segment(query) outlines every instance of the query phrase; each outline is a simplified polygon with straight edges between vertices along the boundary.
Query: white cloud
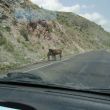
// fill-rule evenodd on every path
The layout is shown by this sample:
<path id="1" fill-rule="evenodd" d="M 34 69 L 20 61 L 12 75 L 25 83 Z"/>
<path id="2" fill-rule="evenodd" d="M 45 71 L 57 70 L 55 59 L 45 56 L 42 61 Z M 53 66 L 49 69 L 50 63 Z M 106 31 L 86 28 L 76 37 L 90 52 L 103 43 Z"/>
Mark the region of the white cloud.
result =
<path id="1" fill-rule="evenodd" d="M 106 22 L 104 19 L 99 13 L 95 12 L 93 13 L 89 14 L 91 13 L 79 14 L 82 16 L 92 21 L 94 21 L 99 24 L 103 24 L 102 25 Z"/>
<path id="2" fill-rule="evenodd" d="M 32 2 L 40 6 L 41 7 L 43 7 L 45 9 L 56 11 L 72 12 L 73 12 L 82 16 L 98 24 L 102 26 L 105 30 L 110 31 L 110 22 L 105 19 L 102 15 L 97 12 L 91 13 L 86 13 L 82 14 L 81 11 L 81 10 L 85 9 L 88 10 L 88 8 L 93 8 L 96 6 L 94 5 L 89 6 L 85 5 L 81 5 L 77 4 L 69 7 L 70 6 L 65 6 L 59 1 L 61 0 L 31 0 Z"/>
<path id="3" fill-rule="evenodd" d="M 80 5 L 76 4 L 78 5 L 75 5 L 70 7 L 66 7 L 62 6 L 62 8 L 58 11 L 70 12 L 79 13 L 81 8 Z"/>
<path id="4" fill-rule="evenodd" d="M 92 13 L 79 14 L 82 16 L 98 24 L 99 25 L 101 25 L 105 30 L 110 31 L 110 22 L 105 19 L 102 15 L 96 12 Z"/>
<path id="5" fill-rule="evenodd" d="M 95 8 L 95 5 L 93 4 L 89 5 L 82 5 L 83 10 L 84 9 L 91 8 Z"/>
<path id="6" fill-rule="evenodd" d="M 78 4 L 70 7 L 64 6 L 62 6 L 64 5 L 60 3 L 59 0 L 31 0 L 32 2 L 40 6 L 41 7 L 42 7 L 49 10 L 60 11 L 72 12 L 76 13 L 80 12 L 80 8 L 81 8 L 79 4 L 78 6 Z"/>

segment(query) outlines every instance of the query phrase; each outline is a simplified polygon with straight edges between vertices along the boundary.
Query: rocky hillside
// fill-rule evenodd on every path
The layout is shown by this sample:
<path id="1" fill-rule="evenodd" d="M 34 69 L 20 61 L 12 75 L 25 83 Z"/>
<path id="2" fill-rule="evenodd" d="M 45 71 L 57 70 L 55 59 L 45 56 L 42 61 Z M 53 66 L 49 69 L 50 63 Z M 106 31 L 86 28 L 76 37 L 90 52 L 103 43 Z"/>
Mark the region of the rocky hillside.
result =
<path id="1" fill-rule="evenodd" d="M 62 12 L 56 12 L 45 10 L 33 4 L 28 0 L 0 0 L 0 71 L 5 70 L 9 70 L 7 69 L 13 68 L 40 61 L 41 60 L 45 60 L 47 56 L 48 49 L 51 48 L 61 48 L 63 51 L 63 55 L 75 54 L 92 50 L 101 49 L 109 49 L 110 47 L 110 33 L 106 32 L 101 26 L 95 24 L 95 23 L 88 21 L 88 20 L 77 15 L 72 13 Z"/>

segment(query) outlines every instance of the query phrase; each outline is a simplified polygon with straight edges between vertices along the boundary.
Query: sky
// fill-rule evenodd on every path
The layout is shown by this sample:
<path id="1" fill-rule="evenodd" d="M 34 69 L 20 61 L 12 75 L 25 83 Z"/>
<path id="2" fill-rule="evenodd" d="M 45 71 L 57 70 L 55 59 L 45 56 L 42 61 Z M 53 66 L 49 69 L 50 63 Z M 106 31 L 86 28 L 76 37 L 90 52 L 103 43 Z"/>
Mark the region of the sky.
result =
<path id="1" fill-rule="evenodd" d="M 84 17 L 87 19 L 88 19 L 98 24 L 99 25 L 101 25 L 105 30 L 110 32 L 110 11 L 109 13 L 110 7 L 110 0 L 30 0 L 34 3 L 45 9 L 57 11 L 72 12 Z"/>

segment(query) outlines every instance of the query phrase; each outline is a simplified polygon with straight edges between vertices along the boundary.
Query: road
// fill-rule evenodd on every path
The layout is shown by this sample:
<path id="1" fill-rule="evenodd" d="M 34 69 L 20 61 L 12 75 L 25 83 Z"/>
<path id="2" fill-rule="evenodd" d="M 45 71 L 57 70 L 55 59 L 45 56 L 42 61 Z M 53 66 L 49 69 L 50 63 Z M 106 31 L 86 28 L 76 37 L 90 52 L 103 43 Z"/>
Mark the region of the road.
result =
<path id="1" fill-rule="evenodd" d="M 47 63 L 47 62 L 42 64 L 42 63 L 38 65 L 38 64 L 33 66 L 33 67 L 26 68 L 21 70 L 22 72 L 26 72 L 38 75 L 45 81 L 48 81 L 54 83 L 58 83 L 66 85 L 70 85 L 74 87 L 81 88 L 89 88 L 87 87 L 96 88 L 110 88 L 110 53 L 109 53 L 105 51 L 91 51 L 86 53 L 80 54 L 70 58 L 64 59 L 61 61 L 55 61 Z"/>

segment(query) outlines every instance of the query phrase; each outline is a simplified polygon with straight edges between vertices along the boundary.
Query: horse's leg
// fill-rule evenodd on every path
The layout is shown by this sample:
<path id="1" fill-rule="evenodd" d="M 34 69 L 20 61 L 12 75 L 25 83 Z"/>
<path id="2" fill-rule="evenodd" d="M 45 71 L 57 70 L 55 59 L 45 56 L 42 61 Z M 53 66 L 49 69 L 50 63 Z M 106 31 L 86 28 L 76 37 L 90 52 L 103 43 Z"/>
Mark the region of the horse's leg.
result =
<path id="1" fill-rule="evenodd" d="M 50 61 L 50 56 L 49 54 L 48 61 Z"/>
<path id="2" fill-rule="evenodd" d="M 54 59 L 54 55 L 51 55 L 52 59 L 53 61 Z"/>
<path id="3" fill-rule="evenodd" d="M 54 59 L 56 62 L 56 55 L 54 55 Z"/>
<path id="4" fill-rule="evenodd" d="M 48 61 L 50 61 L 50 56 L 48 52 L 47 57 L 48 57 Z"/>
<path id="5" fill-rule="evenodd" d="M 60 54 L 60 61 L 62 58 L 62 54 Z"/>

